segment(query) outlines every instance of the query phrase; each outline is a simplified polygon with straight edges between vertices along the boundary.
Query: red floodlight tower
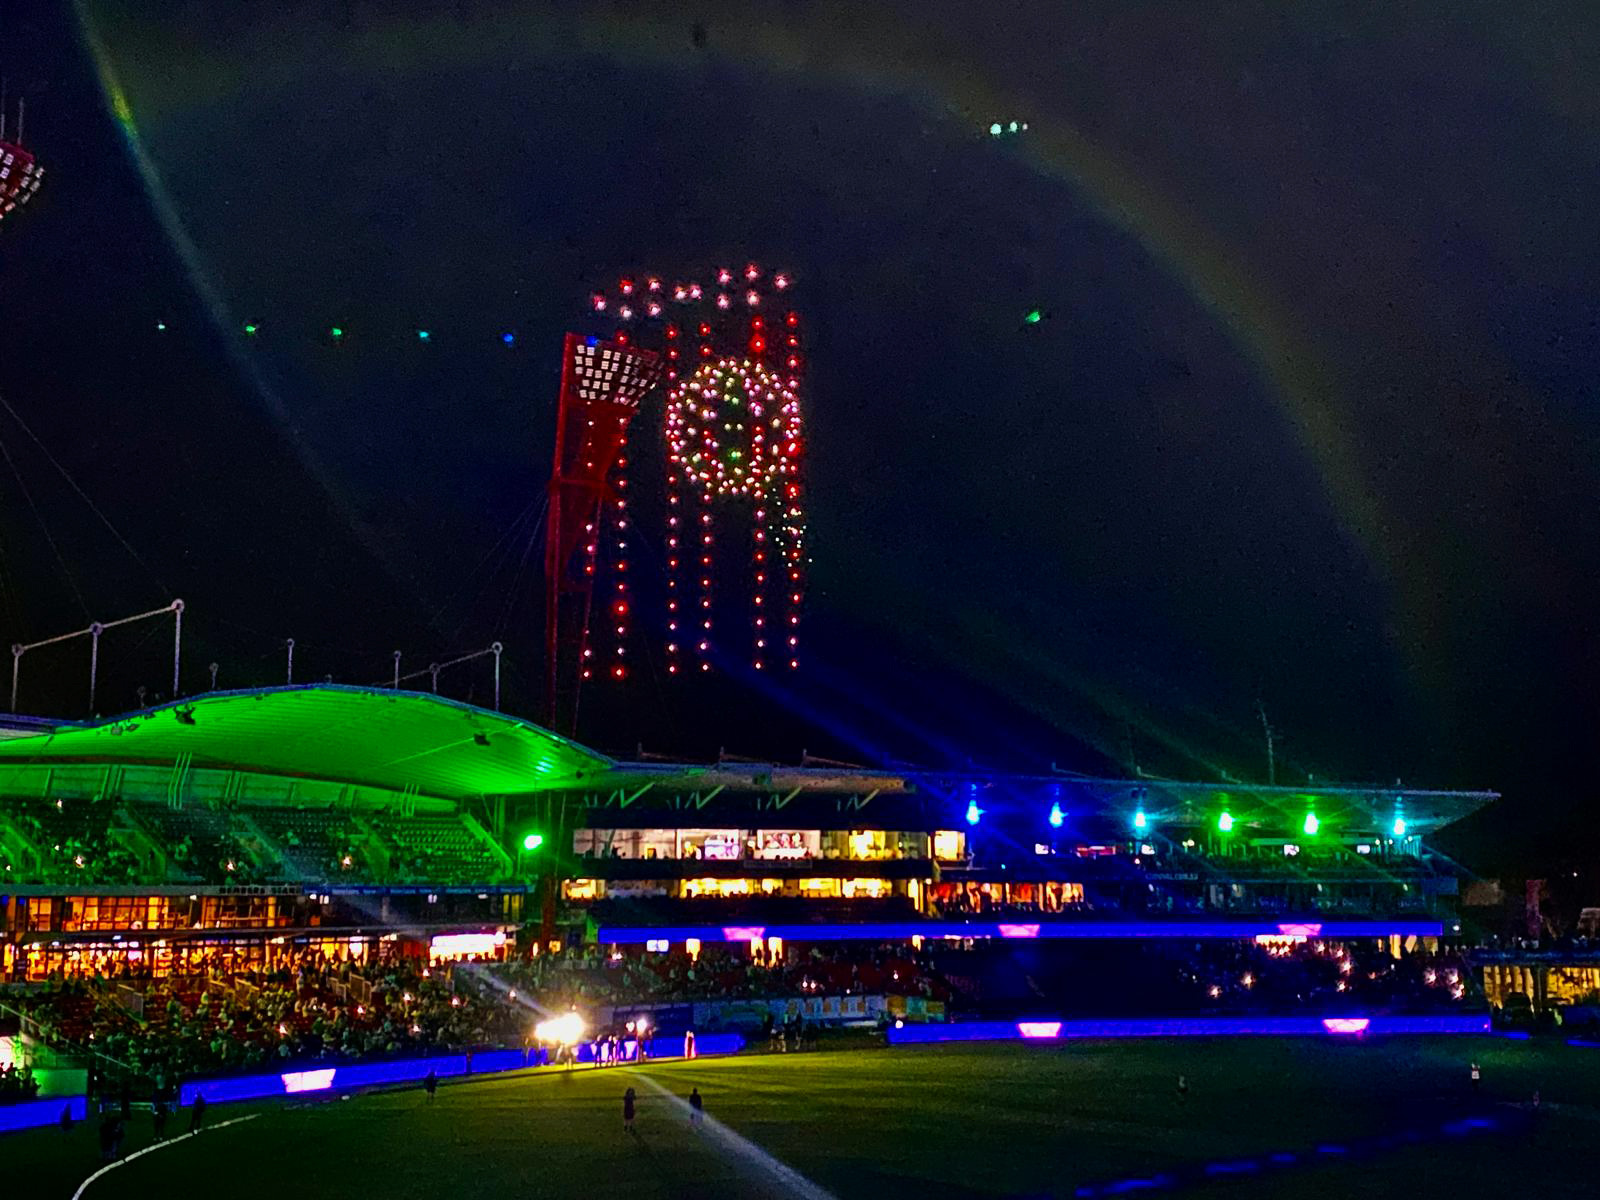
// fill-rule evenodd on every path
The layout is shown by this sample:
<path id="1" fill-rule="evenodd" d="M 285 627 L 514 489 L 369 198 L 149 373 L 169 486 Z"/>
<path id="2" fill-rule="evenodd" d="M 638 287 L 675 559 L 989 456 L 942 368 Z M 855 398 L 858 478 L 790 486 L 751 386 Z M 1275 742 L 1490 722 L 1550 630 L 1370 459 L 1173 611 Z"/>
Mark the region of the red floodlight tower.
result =
<path id="1" fill-rule="evenodd" d="M 629 527 L 625 481 L 627 431 L 643 397 L 661 380 L 661 356 L 629 344 L 626 336 L 609 341 L 570 333 L 565 338 L 555 457 L 550 483 L 546 538 L 546 631 L 548 716 L 551 728 L 575 730 L 579 681 L 591 677 L 595 669 L 589 626 L 601 541 L 607 541 L 605 560 L 613 565 L 613 578 L 606 609 L 606 627 L 618 630 L 613 656 L 603 669 L 621 679 L 625 674 L 623 635 L 632 605 L 625 572 Z M 576 647 L 577 663 L 566 662 Z"/>
<path id="2" fill-rule="evenodd" d="M 750 664 L 754 670 L 798 667 L 800 610 L 804 593 L 805 529 L 801 471 L 804 443 L 800 398 L 802 361 L 800 317 L 790 304 L 792 279 L 750 263 L 742 271 L 720 268 L 705 281 L 664 284 L 660 276 L 621 279 L 614 295 L 595 293 L 591 307 L 620 323 L 619 339 L 658 344 L 666 361 L 667 398 L 664 419 L 667 502 L 666 667 L 674 675 L 691 665 L 705 673 L 735 639 L 720 632 L 726 623 L 748 623 Z M 741 534 L 749 537 L 746 551 L 731 548 Z M 719 549 L 718 529 L 730 530 Z M 619 639 L 627 623 L 618 621 Z"/>
<path id="3" fill-rule="evenodd" d="M 0 222 L 31 200 L 42 180 L 45 170 L 38 165 L 33 155 L 21 146 L 24 111 L 23 101 L 19 100 L 15 140 L 8 140 L 4 99 L 0 97 Z"/>

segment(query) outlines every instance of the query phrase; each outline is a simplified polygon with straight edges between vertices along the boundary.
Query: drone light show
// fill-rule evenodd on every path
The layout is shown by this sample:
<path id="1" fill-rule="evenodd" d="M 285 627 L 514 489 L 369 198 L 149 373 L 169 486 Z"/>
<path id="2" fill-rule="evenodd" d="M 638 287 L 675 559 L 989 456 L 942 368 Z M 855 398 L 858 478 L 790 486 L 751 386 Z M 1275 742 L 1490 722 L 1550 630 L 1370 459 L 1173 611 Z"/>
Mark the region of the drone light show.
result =
<path id="1" fill-rule="evenodd" d="M 805 584 L 805 520 L 802 473 L 805 445 L 801 401 L 801 320 L 790 304 L 791 276 L 750 263 L 741 270 L 720 267 L 705 280 L 668 281 L 656 274 L 621 278 L 613 293 L 597 292 L 590 297 L 593 312 L 617 324 L 616 341 L 657 347 L 666 363 L 663 427 L 666 500 L 666 669 L 670 675 L 690 669 L 706 673 L 738 648 L 754 670 L 798 669 L 800 616 Z M 620 556 L 610 565 L 619 578 L 628 572 Z M 626 622 L 618 621 L 616 637 L 627 636 Z"/>

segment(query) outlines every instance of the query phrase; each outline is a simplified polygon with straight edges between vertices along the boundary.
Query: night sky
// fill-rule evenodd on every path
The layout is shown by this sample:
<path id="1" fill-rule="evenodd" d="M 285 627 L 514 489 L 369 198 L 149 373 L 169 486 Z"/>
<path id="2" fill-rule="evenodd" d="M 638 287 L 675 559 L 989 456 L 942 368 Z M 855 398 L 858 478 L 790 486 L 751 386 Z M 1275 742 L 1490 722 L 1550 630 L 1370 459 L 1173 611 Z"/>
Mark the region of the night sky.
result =
<path id="1" fill-rule="evenodd" d="M 0 228 L 0 393 L 108 521 L 103 523 L 12 415 L 0 410 L 0 642 L 29 641 L 185 598 L 185 688 L 282 682 L 284 637 L 297 638 L 297 679 L 383 680 L 398 647 L 411 667 L 504 640 L 507 708 L 541 711 L 539 506 L 549 468 L 562 333 L 589 328 L 584 299 L 625 270 L 695 271 L 751 260 L 792 271 L 812 338 L 807 388 L 810 585 L 804 672 L 758 684 L 737 667 L 691 690 L 646 670 L 622 695 L 586 697 L 580 736 L 607 751 L 836 757 L 1264 780 L 1260 703 L 1277 733 L 1279 782 L 1351 780 L 1495 788 L 1507 797 L 1450 844 L 1488 874 L 1593 852 L 1592 744 L 1599 717 L 1600 441 L 1594 379 L 1600 363 L 1600 32 L 1587 5 L 1319 6 L 1087 3 L 647 4 L 339 3 L 249 5 L 96 2 L 4 8 L 0 68 L 28 98 L 27 142 L 49 171 L 36 203 Z M 169 688 L 170 626 L 152 622 L 107 635 L 98 710 L 110 714 Z M 71 646 L 26 657 L 21 709 L 86 716 L 86 652 Z M 441 690 L 486 704 L 488 672 L 464 669 Z M 660 437 L 655 405 L 635 428 L 641 455 Z M 1030 130 L 995 140 L 988 124 L 1015 118 Z"/>

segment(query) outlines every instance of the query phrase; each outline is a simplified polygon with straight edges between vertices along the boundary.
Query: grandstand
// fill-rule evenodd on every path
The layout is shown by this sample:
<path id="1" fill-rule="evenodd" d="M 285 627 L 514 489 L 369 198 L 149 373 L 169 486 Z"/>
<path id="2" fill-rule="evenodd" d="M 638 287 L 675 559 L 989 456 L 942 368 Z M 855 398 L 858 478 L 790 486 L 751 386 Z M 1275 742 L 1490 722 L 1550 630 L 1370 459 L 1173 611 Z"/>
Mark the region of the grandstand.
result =
<path id="1" fill-rule="evenodd" d="M 954 771 L 881 771 L 827 764 L 618 762 L 520 719 L 425 694 L 321 685 L 218 693 L 89 725 L 13 722 L 0 742 L 0 865 L 5 878 L 2 972 L 16 980 L 133 966 L 160 974 L 212 963 L 270 965 L 279 947 L 322 946 L 356 958 L 378 953 L 426 954 L 432 938 L 469 933 L 521 934 L 535 914 L 530 889 L 550 896 L 539 938 L 633 944 L 951 937 L 1337 936 L 1429 939 L 1454 932 L 1458 871 L 1428 847 L 1437 830 L 1493 799 L 1492 794 L 1365 788 L 1262 788 Z M 535 853 L 521 845 L 531 831 L 543 840 Z"/>

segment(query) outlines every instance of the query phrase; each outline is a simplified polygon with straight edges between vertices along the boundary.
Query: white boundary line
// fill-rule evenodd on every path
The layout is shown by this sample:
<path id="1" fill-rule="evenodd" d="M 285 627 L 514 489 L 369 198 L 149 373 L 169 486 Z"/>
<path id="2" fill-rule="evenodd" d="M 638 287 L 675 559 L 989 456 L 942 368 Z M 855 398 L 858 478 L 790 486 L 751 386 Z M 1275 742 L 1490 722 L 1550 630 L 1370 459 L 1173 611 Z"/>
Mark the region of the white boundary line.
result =
<path id="1" fill-rule="evenodd" d="M 832 1193 L 719 1121 L 702 1113 L 697 1127 L 703 1130 L 728 1153 L 744 1163 L 746 1167 L 766 1175 L 779 1186 L 780 1191 L 800 1200 L 836 1200 Z M 687 1101 L 638 1068 L 629 1068 L 626 1073 L 636 1078 L 677 1107 L 686 1119 L 695 1113 Z"/>
<path id="2" fill-rule="evenodd" d="M 172 1146 L 197 1135 L 198 1132 L 210 1132 L 258 1118 L 262 1114 L 255 1113 L 218 1123 L 206 1130 L 185 1133 L 171 1139 L 156 1142 L 100 1168 L 83 1181 L 73 1195 L 72 1200 L 81 1200 L 88 1186 L 112 1170 L 123 1166 L 153 1151 Z"/>

